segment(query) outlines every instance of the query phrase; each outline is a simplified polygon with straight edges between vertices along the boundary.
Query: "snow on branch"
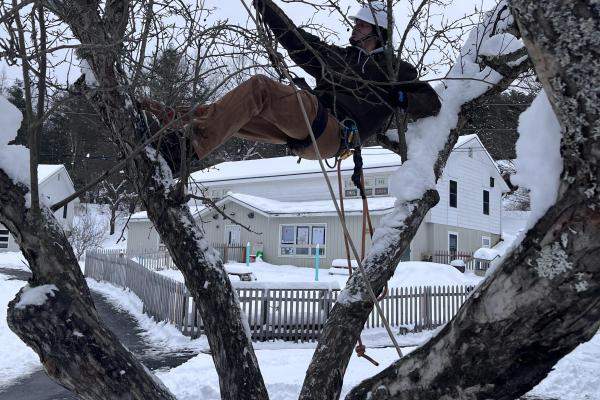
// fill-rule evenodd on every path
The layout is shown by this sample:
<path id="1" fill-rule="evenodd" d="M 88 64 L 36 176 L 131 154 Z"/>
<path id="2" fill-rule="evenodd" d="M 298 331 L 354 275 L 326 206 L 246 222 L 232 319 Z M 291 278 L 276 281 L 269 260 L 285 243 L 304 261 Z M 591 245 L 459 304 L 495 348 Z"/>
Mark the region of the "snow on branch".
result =
<path id="1" fill-rule="evenodd" d="M 21 183 L 28 187 L 30 185 L 29 162 L 29 151 L 26 147 L 19 145 L 8 145 L 17 136 L 17 132 L 22 123 L 23 117 L 19 109 L 12 104 L 4 97 L 0 95 L 0 167 L 11 179 L 15 183 Z"/>
<path id="2" fill-rule="evenodd" d="M 450 133 L 457 127 L 462 106 L 484 94 L 503 79 L 503 75 L 483 62 L 485 56 L 505 56 L 521 50 L 523 46 L 522 42 L 511 34 L 506 32 L 514 23 L 506 2 L 502 0 L 493 10 L 485 14 L 482 21 L 470 33 L 454 65 L 440 85 L 435 88 L 442 104 L 439 115 L 418 120 L 408 125 L 406 135 L 408 150 L 408 158 L 396 172 L 390 182 L 390 193 L 397 198 L 395 210 L 388 218 L 384 219 L 375 233 L 373 246 L 369 254 L 370 258 L 386 251 L 397 235 L 397 230 L 403 226 L 406 218 L 414 208 L 413 201 L 421 199 L 428 190 L 434 190 L 438 178 L 435 167 L 441 153 L 447 145 Z"/>
<path id="3" fill-rule="evenodd" d="M 517 173 L 510 179 L 517 185 L 530 189 L 531 205 L 531 213 L 528 223 L 528 229 L 534 226 L 537 222 L 557 200 L 561 174 L 563 170 L 563 162 L 560 150 L 562 136 L 561 127 L 544 90 L 542 90 L 537 96 L 528 109 L 520 115 L 518 128 L 519 138 L 516 145 L 517 158 L 515 162 Z"/>

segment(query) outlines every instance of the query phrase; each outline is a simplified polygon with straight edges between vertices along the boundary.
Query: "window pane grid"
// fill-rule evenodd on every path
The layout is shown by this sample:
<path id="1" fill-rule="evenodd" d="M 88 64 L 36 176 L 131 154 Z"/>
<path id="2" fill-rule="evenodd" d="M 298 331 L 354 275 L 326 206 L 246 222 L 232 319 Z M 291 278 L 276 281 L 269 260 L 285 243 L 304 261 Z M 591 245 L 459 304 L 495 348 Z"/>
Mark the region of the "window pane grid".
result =
<path id="1" fill-rule="evenodd" d="M 387 196 L 389 192 L 388 185 L 388 181 L 387 177 L 376 176 L 372 177 L 365 178 L 365 194 L 368 196 Z M 350 178 L 346 178 L 344 181 L 344 197 L 358 197 L 360 194 L 358 189 L 354 185 Z"/>
<path id="2" fill-rule="evenodd" d="M 282 225 L 280 232 L 280 256 L 287 256 L 310 257 L 315 255 L 317 244 L 319 247 L 319 251 L 320 255 L 325 256 L 326 240 L 326 225 L 318 224 L 305 224 L 303 225 Z"/>

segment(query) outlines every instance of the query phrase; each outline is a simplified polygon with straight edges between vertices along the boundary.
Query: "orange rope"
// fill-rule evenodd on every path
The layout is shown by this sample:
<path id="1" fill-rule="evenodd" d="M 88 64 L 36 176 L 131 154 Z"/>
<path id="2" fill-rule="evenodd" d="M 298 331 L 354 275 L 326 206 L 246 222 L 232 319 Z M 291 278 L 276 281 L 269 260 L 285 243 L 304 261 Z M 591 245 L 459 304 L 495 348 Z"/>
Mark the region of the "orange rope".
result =
<path id="1" fill-rule="evenodd" d="M 344 199 L 342 186 L 341 173 L 341 159 L 337 162 L 338 184 L 340 204 L 340 209 L 344 220 L 345 220 Z M 379 366 L 378 362 L 366 354 L 366 347 L 362 342 L 360 335 L 358 339 L 358 344 L 355 348 L 355 351 L 358 357 L 363 357 L 374 365 Z M 349 273 L 349 277 L 353 273 L 352 269 L 348 238 L 344 234 L 344 240 L 347 259 L 347 265 Z M 363 241 L 361 255 L 364 259 L 365 225 L 364 200 L 363 202 L 363 230 L 362 228 Z M 369 225 L 371 229 L 371 238 L 372 236 L 372 230 L 369 216 Z M 346 221 L 342 221 L 343 223 Z"/>

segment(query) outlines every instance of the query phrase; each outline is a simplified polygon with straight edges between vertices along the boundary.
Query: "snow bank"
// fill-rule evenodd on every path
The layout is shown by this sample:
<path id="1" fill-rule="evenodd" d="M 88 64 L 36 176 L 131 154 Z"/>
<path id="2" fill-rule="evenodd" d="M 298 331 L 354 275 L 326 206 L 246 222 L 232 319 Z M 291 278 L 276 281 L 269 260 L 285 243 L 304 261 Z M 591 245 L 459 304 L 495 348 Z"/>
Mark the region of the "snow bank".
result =
<path id="1" fill-rule="evenodd" d="M 165 322 L 157 322 L 147 315 L 143 313 L 143 303 L 135 294 L 128 290 L 120 288 L 105 282 L 99 282 L 90 278 L 85 279 L 90 289 L 101 294 L 112 304 L 117 308 L 126 312 L 133 316 L 142 330 L 142 334 L 154 347 L 163 348 L 167 351 L 181 351 L 185 350 L 206 351 L 209 347 L 205 337 L 198 338 L 193 340 L 188 337 L 183 335 L 175 326 Z"/>
<path id="2" fill-rule="evenodd" d="M 560 178 L 563 168 L 563 163 L 560 151 L 560 143 L 562 135 L 560 126 L 548 100 L 546 93 L 542 90 L 534 100 L 529 108 L 520 116 L 518 129 L 519 137 L 516 146 L 517 158 L 515 162 L 517 172 L 511 179 L 513 183 L 530 189 L 531 205 L 531 214 L 528 224 L 528 228 L 532 227 L 546 212 L 555 202 L 557 198 Z"/>
<path id="3" fill-rule="evenodd" d="M 15 296 L 20 289 L 24 286 L 25 282 L 17 280 L 9 280 L 8 276 L 0 274 L 0 380 L 0 391 L 5 387 L 9 385 L 16 380 L 25 376 L 41 368 L 41 364 L 36 353 L 18 338 L 9 328 L 7 322 L 7 305 Z"/>
<path id="4" fill-rule="evenodd" d="M 389 287 L 405 287 L 428 286 L 438 286 L 461 285 L 465 286 L 472 285 L 476 285 L 481 282 L 482 278 L 470 273 L 462 273 L 450 265 L 426 262 L 412 262 L 403 262 L 399 263 L 393 276 L 388 283 Z"/>
<path id="5" fill-rule="evenodd" d="M 8 145 L 8 143 L 14 139 L 21 124 L 23 118 L 21 112 L 3 96 L 0 96 L 0 167 L 16 184 L 17 182 L 30 186 L 29 161 L 29 151 L 26 147 L 18 145 Z"/>

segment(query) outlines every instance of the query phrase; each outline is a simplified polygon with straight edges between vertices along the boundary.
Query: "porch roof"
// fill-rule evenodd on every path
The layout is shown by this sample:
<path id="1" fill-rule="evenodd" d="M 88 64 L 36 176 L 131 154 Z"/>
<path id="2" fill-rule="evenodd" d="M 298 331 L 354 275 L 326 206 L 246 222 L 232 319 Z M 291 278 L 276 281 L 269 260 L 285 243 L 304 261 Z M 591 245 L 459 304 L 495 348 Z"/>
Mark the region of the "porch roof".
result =
<path id="1" fill-rule="evenodd" d="M 216 204 L 219 205 L 231 201 L 269 217 L 294 217 L 306 215 L 314 216 L 319 215 L 327 216 L 336 215 L 336 210 L 333 201 L 329 200 L 305 201 L 281 201 L 247 194 L 228 192 L 230 193 Z M 369 210 L 371 214 L 382 214 L 390 212 L 393 208 L 396 200 L 395 197 L 388 196 L 384 197 L 372 197 L 368 199 Z M 362 199 L 358 198 L 344 199 L 344 206 L 346 214 L 358 214 L 362 213 Z M 211 210 L 207 209 L 201 211 L 202 214 Z"/>

